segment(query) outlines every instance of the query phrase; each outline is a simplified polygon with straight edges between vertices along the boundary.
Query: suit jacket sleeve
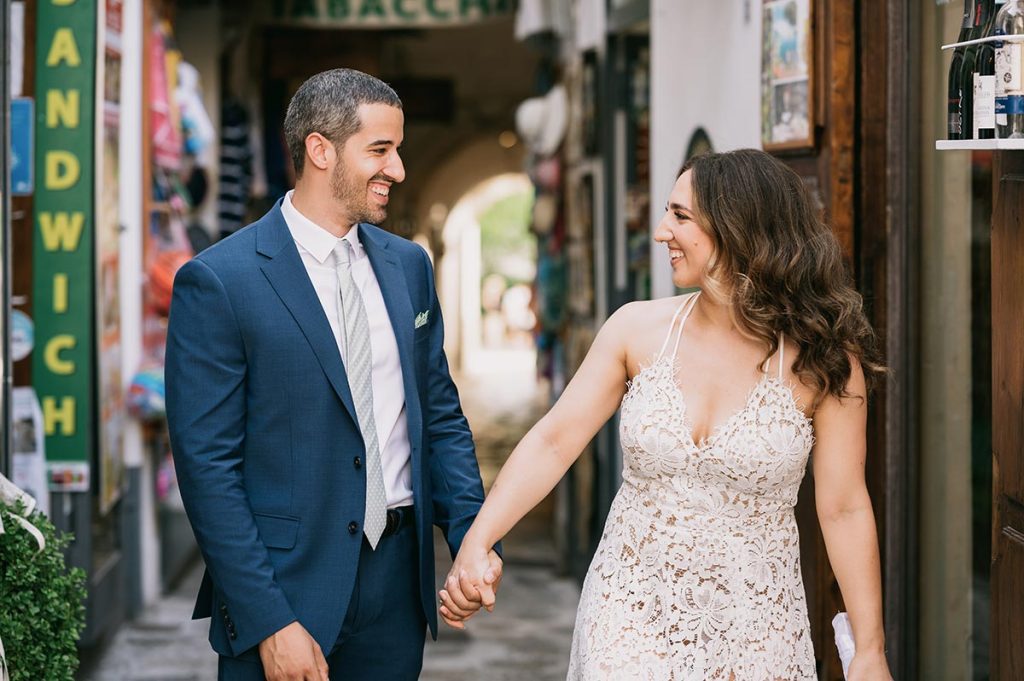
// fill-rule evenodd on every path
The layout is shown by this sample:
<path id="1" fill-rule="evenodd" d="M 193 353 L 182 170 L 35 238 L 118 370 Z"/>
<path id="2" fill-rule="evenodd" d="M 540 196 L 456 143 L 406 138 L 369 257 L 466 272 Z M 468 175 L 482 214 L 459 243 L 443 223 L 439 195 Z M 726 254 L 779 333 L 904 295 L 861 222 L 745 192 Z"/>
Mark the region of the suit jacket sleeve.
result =
<path id="1" fill-rule="evenodd" d="M 462 411 L 456 386 L 452 380 L 443 347 L 444 331 L 441 310 L 434 285 L 433 270 L 426 253 L 421 251 L 431 300 L 428 369 L 424 413 L 428 445 L 431 451 L 430 471 L 433 494 L 434 521 L 443 531 L 454 559 L 465 535 L 479 511 L 484 499 L 484 494 L 471 431 Z"/>
<path id="2" fill-rule="evenodd" d="M 246 357 L 243 339 L 226 290 L 215 272 L 201 260 L 194 259 L 180 269 L 175 279 L 169 323 L 166 356 L 166 405 L 172 452 L 184 504 L 211 577 L 227 609 L 214 614 L 233 623 L 232 649 L 239 654 L 297 619 L 282 589 L 277 583 L 267 549 L 261 541 L 242 477 L 246 414 Z"/>

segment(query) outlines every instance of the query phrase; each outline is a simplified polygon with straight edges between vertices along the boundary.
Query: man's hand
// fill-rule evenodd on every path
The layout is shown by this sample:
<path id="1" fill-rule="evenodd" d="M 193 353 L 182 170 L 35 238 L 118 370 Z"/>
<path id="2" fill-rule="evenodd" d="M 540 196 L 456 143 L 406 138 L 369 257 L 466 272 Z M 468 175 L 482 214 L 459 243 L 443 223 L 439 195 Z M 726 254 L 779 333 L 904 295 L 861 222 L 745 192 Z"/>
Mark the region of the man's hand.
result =
<path id="1" fill-rule="evenodd" d="M 320 646 L 300 623 L 293 622 L 261 642 L 258 648 L 267 681 L 329 681 L 328 666 Z"/>
<path id="2" fill-rule="evenodd" d="M 459 553 L 445 582 L 445 588 L 440 591 L 441 606 L 439 611 L 444 622 L 452 628 L 465 629 L 464 622 L 471 617 L 482 607 L 492 612 L 496 600 L 496 596 L 502 577 L 502 560 L 494 550 L 489 551 L 464 544 Z"/>

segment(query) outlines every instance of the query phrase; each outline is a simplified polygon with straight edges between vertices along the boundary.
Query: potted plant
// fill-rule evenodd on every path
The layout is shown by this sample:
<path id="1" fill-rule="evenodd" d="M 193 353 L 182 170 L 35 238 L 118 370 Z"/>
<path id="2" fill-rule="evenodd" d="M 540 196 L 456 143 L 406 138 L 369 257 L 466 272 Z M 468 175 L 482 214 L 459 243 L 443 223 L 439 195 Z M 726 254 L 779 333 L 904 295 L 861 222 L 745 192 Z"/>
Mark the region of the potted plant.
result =
<path id="1" fill-rule="evenodd" d="M 77 568 L 67 569 L 62 551 L 72 539 L 70 535 L 58 532 L 44 514 L 33 511 L 36 502 L 0 474 L 0 679 L 14 681 L 73 681 L 78 664 L 76 643 L 84 626 L 85 573 Z"/>

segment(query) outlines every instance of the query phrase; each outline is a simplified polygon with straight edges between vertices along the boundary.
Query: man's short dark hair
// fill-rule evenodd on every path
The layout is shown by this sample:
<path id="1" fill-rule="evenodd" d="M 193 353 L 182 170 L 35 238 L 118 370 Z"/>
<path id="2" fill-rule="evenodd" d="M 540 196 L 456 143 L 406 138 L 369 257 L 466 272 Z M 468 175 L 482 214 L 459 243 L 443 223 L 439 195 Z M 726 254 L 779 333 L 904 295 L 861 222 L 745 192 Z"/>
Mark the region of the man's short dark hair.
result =
<path id="1" fill-rule="evenodd" d="M 302 84 L 290 101 L 284 121 L 285 139 L 294 164 L 296 177 L 302 177 L 305 157 L 305 139 L 313 132 L 319 133 L 340 149 L 350 136 L 359 131 L 361 123 L 358 113 L 359 106 L 365 104 L 385 104 L 401 109 L 401 100 L 391 87 L 377 78 L 353 69 L 341 68 L 321 72 L 311 77 Z"/>

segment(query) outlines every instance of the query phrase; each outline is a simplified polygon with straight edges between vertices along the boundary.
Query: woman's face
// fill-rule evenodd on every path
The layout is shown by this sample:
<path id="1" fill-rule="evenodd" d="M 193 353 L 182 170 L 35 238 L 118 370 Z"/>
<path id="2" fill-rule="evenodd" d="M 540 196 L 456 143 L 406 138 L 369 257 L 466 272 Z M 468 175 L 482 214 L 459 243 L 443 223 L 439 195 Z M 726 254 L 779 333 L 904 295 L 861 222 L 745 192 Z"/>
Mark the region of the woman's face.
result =
<path id="1" fill-rule="evenodd" d="M 684 288 L 701 286 L 707 266 L 714 252 L 714 245 L 711 237 L 697 221 L 698 217 L 694 209 L 691 187 L 692 171 L 687 171 L 678 178 L 670 194 L 665 214 L 657 226 L 654 237 L 657 242 L 666 245 L 673 274 L 673 282 L 677 287 Z"/>

